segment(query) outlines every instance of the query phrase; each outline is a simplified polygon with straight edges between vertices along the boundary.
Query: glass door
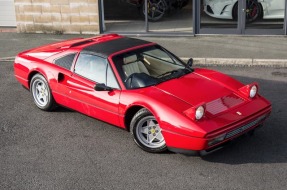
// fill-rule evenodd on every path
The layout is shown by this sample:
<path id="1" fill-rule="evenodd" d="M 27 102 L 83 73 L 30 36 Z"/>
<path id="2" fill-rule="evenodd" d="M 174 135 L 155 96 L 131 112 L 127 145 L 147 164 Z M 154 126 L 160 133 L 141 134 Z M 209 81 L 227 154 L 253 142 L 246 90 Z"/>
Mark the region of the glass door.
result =
<path id="1" fill-rule="evenodd" d="M 101 12 L 101 32 L 106 33 L 111 33 L 134 34 L 134 33 L 141 34 L 149 33 L 150 34 L 173 34 L 180 35 L 182 34 L 193 35 L 193 2 L 197 0 L 100 0 Z"/>
<path id="2" fill-rule="evenodd" d="M 258 35 L 262 34 L 269 35 L 286 35 L 287 21 L 286 22 L 287 0 L 100 0 L 101 12 L 100 16 L 101 28 L 101 32 L 108 33 L 136 34 L 161 35 L 182 35 L 205 34 L 251 34 Z"/>
<path id="3" fill-rule="evenodd" d="M 192 34 L 193 30 L 193 0 L 147 0 L 147 12 L 149 24 L 148 22 L 148 31 L 156 33 L 187 33 Z M 142 11 L 145 12 L 145 10 Z"/>
<path id="4" fill-rule="evenodd" d="M 146 27 L 145 16 L 142 11 L 144 6 L 145 0 L 101 0 L 101 13 L 102 31 L 100 32 L 115 33 L 139 33 L 146 32 Z"/>

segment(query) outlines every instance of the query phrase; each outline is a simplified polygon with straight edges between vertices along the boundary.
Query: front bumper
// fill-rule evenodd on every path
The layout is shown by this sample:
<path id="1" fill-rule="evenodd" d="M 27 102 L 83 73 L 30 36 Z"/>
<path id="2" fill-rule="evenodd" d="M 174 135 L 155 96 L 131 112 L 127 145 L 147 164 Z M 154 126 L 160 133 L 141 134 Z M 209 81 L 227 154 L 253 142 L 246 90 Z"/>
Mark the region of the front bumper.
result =
<path id="1" fill-rule="evenodd" d="M 234 1 L 230 0 L 227 0 L 223 2 L 219 2 L 211 0 L 205 0 L 203 5 L 204 7 L 204 12 L 208 15 L 212 17 L 218 18 L 221 19 L 232 19 L 232 10 L 234 5 Z"/>
<path id="2" fill-rule="evenodd" d="M 205 150 L 190 150 L 182 149 L 178 148 L 168 147 L 168 151 L 169 150 L 176 153 L 192 156 L 205 156 L 212 153 L 217 151 L 220 150 L 228 145 L 230 145 L 231 142 L 235 141 L 242 136 L 248 134 L 252 135 L 254 132 L 256 130 L 262 127 L 263 125 L 264 124 L 260 124 L 260 125 L 254 128 L 243 133 L 236 137 L 223 142 L 217 145 L 212 147 Z"/>
<path id="3" fill-rule="evenodd" d="M 264 122 L 271 112 L 271 105 L 263 110 L 247 118 L 229 126 L 209 134 L 208 134 L 203 138 L 192 137 L 180 134 L 165 131 L 164 134 L 165 138 L 169 139 L 173 139 L 171 143 L 167 143 L 168 149 L 174 152 L 192 155 L 204 155 L 215 151 L 216 150 L 220 149 L 229 142 L 241 136 L 262 126 Z M 215 139 L 215 138 L 224 135 L 223 139 L 213 144 L 209 143 Z"/>

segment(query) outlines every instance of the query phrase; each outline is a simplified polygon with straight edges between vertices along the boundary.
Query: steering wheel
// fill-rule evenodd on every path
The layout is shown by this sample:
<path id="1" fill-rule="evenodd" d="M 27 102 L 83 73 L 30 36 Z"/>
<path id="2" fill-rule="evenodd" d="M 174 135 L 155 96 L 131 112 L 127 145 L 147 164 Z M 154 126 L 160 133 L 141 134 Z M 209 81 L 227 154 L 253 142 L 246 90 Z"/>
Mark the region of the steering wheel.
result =
<path id="1" fill-rule="evenodd" d="M 130 75 L 124 80 L 124 83 L 126 83 L 130 89 L 131 88 L 133 87 L 131 85 L 132 81 L 133 76 L 137 73 L 134 73 Z M 127 82 L 130 78 L 131 80 L 129 84 L 127 84 Z"/>
<path id="2" fill-rule="evenodd" d="M 133 77 L 135 73 L 134 73 L 130 75 L 124 80 L 125 84 L 129 79 L 133 79 L 131 78 Z"/>

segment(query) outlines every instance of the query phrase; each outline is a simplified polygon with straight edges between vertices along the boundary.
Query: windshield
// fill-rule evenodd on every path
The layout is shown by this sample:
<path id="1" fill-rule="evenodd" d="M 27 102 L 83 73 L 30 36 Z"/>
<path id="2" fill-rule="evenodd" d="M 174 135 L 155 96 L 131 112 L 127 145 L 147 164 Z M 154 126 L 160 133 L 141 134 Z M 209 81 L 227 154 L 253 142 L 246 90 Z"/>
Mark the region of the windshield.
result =
<path id="1" fill-rule="evenodd" d="M 187 68 L 185 63 L 171 53 L 156 44 L 155 46 L 141 48 L 136 50 L 121 54 L 113 57 L 113 61 L 127 89 L 141 88 L 157 84 L 171 79 L 180 77 L 186 74 L 191 72 L 191 69 Z"/>

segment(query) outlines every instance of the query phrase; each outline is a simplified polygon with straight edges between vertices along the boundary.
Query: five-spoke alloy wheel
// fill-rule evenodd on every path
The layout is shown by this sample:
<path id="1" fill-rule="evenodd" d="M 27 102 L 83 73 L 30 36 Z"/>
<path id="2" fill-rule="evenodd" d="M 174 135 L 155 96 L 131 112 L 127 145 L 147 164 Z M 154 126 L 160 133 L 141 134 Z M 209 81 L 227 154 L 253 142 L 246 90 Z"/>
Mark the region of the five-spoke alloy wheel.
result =
<path id="1" fill-rule="evenodd" d="M 147 109 L 143 108 L 136 113 L 131 122 L 130 128 L 131 133 L 133 136 L 134 140 L 139 147 L 146 151 L 156 153 L 162 152 L 166 150 L 167 149 L 165 141 L 161 131 L 163 131 L 162 130 L 158 123 L 156 119 Z"/>
<path id="2" fill-rule="evenodd" d="M 164 15 L 167 9 L 167 5 L 165 1 L 163 0 L 148 0 L 147 5 L 147 13 L 149 21 L 157 21 L 161 19 Z M 142 7 L 143 15 L 145 15 L 145 4 L 143 3 Z"/>
<path id="3" fill-rule="evenodd" d="M 34 75 L 30 83 L 30 90 L 32 94 L 34 101 L 38 108 L 39 108 L 46 111 L 52 110 L 55 106 L 55 102 L 53 98 L 48 84 L 46 80 L 42 75 L 38 74 L 37 74 L 35 75 Z"/>

